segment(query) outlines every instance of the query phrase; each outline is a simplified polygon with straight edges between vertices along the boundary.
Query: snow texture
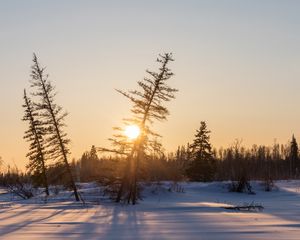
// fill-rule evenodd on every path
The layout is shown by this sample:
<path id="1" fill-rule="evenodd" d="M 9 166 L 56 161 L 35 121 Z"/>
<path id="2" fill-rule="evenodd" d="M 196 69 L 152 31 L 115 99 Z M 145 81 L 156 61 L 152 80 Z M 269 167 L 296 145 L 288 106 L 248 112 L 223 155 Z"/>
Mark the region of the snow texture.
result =
<path id="1" fill-rule="evenodd" d="M 300 181 L 279 181 L 275 183 L 278 188 L 271 192 L 263 192 L 263 186 L 258 182 L 252 182 L 255 195 L 228 192 L 226 183 L 215 182 L 211 183 L 180 183 L 180 191 L 176 192 L 172 187 L 172 183 L 167 182 L 145 186 L 143 193 L 144 198 L 137 206 L 113 204 L 101 195 L 101 190 L 94 184 L 80 184 L 80 193 L 86 200 L 85 204 L 74 202 L 70 193 L 62 191 L 46 200 L 45 198 L 40 196 L 29 200 L 22 200 L 4 191 L 0 190 L 0 239 L 300 239 Z M 226 209 L 223 207 L 245 205 L 254 203 L 264 206 L 264 211 L 238 211 Z"/>

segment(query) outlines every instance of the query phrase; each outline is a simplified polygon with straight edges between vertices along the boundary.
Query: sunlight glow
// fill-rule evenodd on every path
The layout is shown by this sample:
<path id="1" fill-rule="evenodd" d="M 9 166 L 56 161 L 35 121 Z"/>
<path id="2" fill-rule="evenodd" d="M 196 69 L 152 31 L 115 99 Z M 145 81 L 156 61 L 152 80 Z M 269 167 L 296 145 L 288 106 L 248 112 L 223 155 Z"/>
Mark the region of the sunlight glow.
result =
<path id="1" fill-rule="evenodd" d="M 127 125 L 124 131 L 125 135 L 130 139 L 132 140 L 137 138 L 140 134 L 140 128 L 136 125 L 129 125 L 128 127 Z"/>

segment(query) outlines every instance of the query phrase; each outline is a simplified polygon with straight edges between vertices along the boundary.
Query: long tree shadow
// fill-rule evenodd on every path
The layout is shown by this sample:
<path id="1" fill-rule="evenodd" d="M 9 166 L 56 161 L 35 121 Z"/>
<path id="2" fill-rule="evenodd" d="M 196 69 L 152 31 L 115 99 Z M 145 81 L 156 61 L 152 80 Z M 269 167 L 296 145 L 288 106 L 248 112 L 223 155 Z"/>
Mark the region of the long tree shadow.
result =
<path id="1" fill-rule="evenodd" d="M 29 212 L 30 210 L 29 208 L 27 211 L 23 211 L 23 212 L 17 216 L 20 216 L 21 221 L 16 223 L 6 225 L 0 229 L 0 234 L 2 237 L 6 235 L 17 231 L 30 225 L 35 223 L 39 223 L 43 221 L 47 220 L 60 214 L 64 212 L 66 210 L 64 209 L 58 210 L 45 217 L 42 217 L 32 220 L 28 218 L 23 219 L 22 215 L 26 214 L 30 216 Z M 38 209 L 37 211 L 39 211 Z"/>
<path id="2" fill-rule="evenodd" d="M 141 231 L 143 230 L 139 229 L 144 225 L 140 224 L 141 218 L 140 220 L 139 216 L 142 212 L 136 208 L 138 207 L 130 205 L 128 206 L 115 206 L 112 213 L 112 217 L 111 221 L 110 228 L 108 229 L 103 237 L 106 238 L 110 237 L 115 239 L 122 238 L 128 238 L 128 239 L 133 236 L 138 239 L 142 239 Z"/>
<path id="3" fill-rule="evenodd" d="M 232 234 L 236 235 L 236 239 L 240 238 L 237 236 L 245 235 L 250 236 L 257 234 L 267 234 L 268 232 L 262 229 L 247 229 L 235 228 L 235 226 L 231 226 L 225 225 L 226 221 L 218 222 L 218 216 L 214 213 L 223 212 L 225 211 L 220 208 L 216 208 L 210 211 L 208 207 L 204 208 L 179 207 L 169 207 L 143 208 L 146 206 L 128 206 L 124 207 L 114 207 L 111 220 L 109 227 L 104 234 L 100 236 L 104 239 L 186 239 L 186 236 L 190 236 L 194 239 L 206 239 L 213 236 L 216 239 L 232 239 Z M 228 216 L 228 221 L 235 219 L 229 216 Z"/>

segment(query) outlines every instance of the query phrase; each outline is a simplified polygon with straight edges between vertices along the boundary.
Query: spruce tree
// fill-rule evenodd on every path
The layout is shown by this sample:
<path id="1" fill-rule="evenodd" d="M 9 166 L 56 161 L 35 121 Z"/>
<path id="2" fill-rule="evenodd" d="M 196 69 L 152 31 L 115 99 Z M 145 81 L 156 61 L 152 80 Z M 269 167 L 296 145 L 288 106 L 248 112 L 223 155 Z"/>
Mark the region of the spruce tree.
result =
<path id="1" fill-rule="evenodd" d="M 216 167 L 215 160 L 213 156 L 212 149 L 210 142 L 210 135 L 209 137 L 210 132 L 207 128 L 206 121 L 201 121 L 200 129 L 196 131 L 194 142 L 190 145 L 191 153 L 191 161 L 189 166 L 186 171 L 187 175 L 191 181 L 211 181 L 215 175 Z"/>
<path id="2" fill-rule="evenodd" d="M 25 133 L 24 137 L 30 144 L 29 151 L 27 155 L 29 158 L 29 163 L 27 167 L 32 175 L 34 180 L 34 183 L 38 185 L 42 184 L 45 188 L 45 190 L 47 197 L 49 194 L 49 190 L 46 169 L 45 158 L 45 154 L 44 139 L 46 132 L 46 130 L 43 123 L 38 119 L 39 115 L 34 109 L 34 105 L 26 93 L 26 90 L 24 90 L 24 102 L 25 102 L 23 106 L 25 110 L 25 115 L 24 113 L 23 121 L 27 121 L 29 124 L 29 129 Z"/>
<path id="3" fill-rule="evenodd" d="M 36 89 L 33 95 L 40 97 L 40 102 L 36 103 L 36 108 L 40 115 L 41 119 L 47 126 L 47 136 L 46 141 L 47 153 L 52 160 L 64 164 L 66 173 L 68 177 L 70 186 L 73 190 L 75 197 L 76 201 L 80 201 L 79 196 L 77 189 L 70 166 L 68 161 L 68 157 L 70 153 L 68 146 L 70 141 L 67 137 L 67 135 L 64 130 L 65 125 L 64 120 L 67 115 L 63 110 L 61 106 L 57 105 L 54 98 L 56 94 L 54 87 L 48 78 L 48 74 L 45 74 L 45 68 L 41 67 L 35 54 L 33 56 L 33 62 L 31 74 L 31 87 Z"/>
<path id="4" fill-rule="evenodd" d="M 299 166 L 298 165 L 298 160 L 299 162 L 298 155 L 298 145 L 296 139 L 293 134 L 292 139 L 290 145 L 289 161 L 290 167 L 290 176 L 293 177 L 297 172 Z"/>

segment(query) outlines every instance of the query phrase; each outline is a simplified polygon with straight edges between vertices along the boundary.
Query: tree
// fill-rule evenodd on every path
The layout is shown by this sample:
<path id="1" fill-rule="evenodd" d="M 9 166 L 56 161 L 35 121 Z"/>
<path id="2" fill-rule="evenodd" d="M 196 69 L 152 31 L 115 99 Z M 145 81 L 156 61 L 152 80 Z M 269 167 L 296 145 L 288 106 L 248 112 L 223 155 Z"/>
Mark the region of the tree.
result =
<path id="1" fill-rule="evenodd" d="M 77 189 L 71 170 L 68 160 L 68 156 L 70 152 L 68 145 L 70 141 L 67 136 L 63 129 L 65 126 L 64 120 L 68 113 L 62 113 L 62 107 L 56 104 L 54 98 L 56 94 L 54 86 L 51 83 L 48 78 L 48 74 L 45 74 L 45 68 L 40 67 L 38 60 L 35 54 L 33 56 L 33 64 L 31 74 L 31 87 L 36 88 L 36 90 L 32 95 L 40 97 L 40 102 L 36 103 L 36 109 L 39 113 L 42 121 L 47 127 L 47 136 L 46 141 L 47 153 L 50 159 L 55 160 L 59 162 L 64 164 L 67 176 L 68 175 L 70 187 L 72 188 L 75 196 L 76 201 L 80 201 L 79 196 Z"/>
<path id="2" fill-rule="evenodd" d="M 46 130 L 43 123 L 37 119 L 39 114 L 34 110 L 34 106 L 31 100 L 27 97 L 26 90 L 24 90 L 24 99 L 25 103 L 23 106 L 25 109 L 25 113 L 22 121 L 28 121 L 29 125 L 29 129 L 25 133 L 24 137 L 30 144 L 29 153 L 28 151 L 27 157 L 29 157 L 29 163 L 27 167 L 32 174 L 34 181 L 37 185 L 41 184 L 45 187 L 45 191 L 47 196 L 49 195 L 49 190 L 47 176 L 46 172 L 45 157 L 44 137 L 46 132 Z"/>
<path id="3" fill-rule="evenodd" d="M 90 151 L 83 154 L 80 160 L 80 177 L 81 181 L 85 182 L 86 181 L 92 181 L 96 179 L 96 178 L 99 174 L 99 167 L 100 161 L 97 155 L 97 152 L 95 147 L 93 144 Z"/>
<path id="4" fill-rule="evenodd" d="M 142 133 L 133 141 L 129 141 L 122 133 L 115 135 L 115 138 L 111 140 L 119 148 L 114 152 L 121 153 L 125 153 L 127 159 L 127 163 L 122 181 L 116 197 L 116 202 L 125 201 L 125 202 L 135 204 L 138 198 L 139 193 L 138 182 L 140 179 L 140 163 L 145 160 L 151 151 L 151 148 L 157 148 L 158 144 L 157 139 L 158 135 L 149 128 L 155 119 L 159 121 L 165 120 L 170 111 L 162 104 L 175 98 L 174 94 L 177 90 L 168 86 L 166 83 L 173 75 L 171 71 L 167 66 L 173 59 L 171 53 L 166 53 L 157 57 L 157 61 L 160 65 L 158 72 L 146 70 L 149 76 L 138 82 L 139 90 L 135 90 L 126 92 L 120 90 L 116 90 L 131 101 L 133 105 L 131 111 L 134 117 L 124 120 L 125 125 L 137 125 Z M 122 130 L 119 127 L 118 130 Z"/>
<path id="5" fill-rule="evenodd" d="M 196 132 L 194 141 L 190 146 L 192 153 L 192 160 L 189 166 L 186 171 L 188 177 L 193 181 L 211 181 L 215 174 L 216 169 L 215 162 L 212 151 L 212 148 L 210 142 L 210 135 L 209 137 L 210 132 L 207 128 L 206 121 L 201 121 L 200 129 Z"/>
<path id="6" fill-rule="evenodd" d="M 293 134 L 292 139 L 290 145 L 289 162 L 290 172 L 290 176 L 294 176 L 297 172 L 298 168 L 298 145 L 296 139 Z"/>

